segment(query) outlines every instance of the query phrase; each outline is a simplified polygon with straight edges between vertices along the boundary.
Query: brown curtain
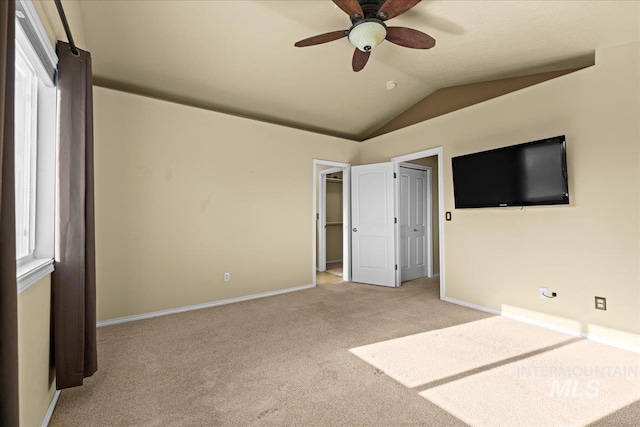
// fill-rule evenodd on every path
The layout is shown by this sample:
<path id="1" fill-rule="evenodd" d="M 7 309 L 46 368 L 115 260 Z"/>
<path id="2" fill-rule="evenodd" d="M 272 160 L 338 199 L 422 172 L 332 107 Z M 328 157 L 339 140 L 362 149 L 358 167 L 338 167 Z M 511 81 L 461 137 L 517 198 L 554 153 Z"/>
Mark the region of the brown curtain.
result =
<path id="1" fill-rule="evenodd" d="M 0 148 L 1 163 L 0 230 L 0 426 L 17 426 L 19 422 L 18 389 L 18 348 L 17 325 L 17 295 L 16 272 L 14 181 L 14 85 L 15 1 L 1 1 L 0 6 Z"/>
<path id="2" fill-rule="evenodd" d="M 93 122 L 91 53 L 79 49 L 79 55 L 73 55 L 68 44 L 58 41 L 56 48 L 58 59 L 58 166 L 55 270 L 53 274 L 53 308 L 54 354 L 56 374 L 56 388 L 60 389 L 82 385 L 84 379 L 97 371 L 96 331 L 94 190 L 93 179 Z"/>

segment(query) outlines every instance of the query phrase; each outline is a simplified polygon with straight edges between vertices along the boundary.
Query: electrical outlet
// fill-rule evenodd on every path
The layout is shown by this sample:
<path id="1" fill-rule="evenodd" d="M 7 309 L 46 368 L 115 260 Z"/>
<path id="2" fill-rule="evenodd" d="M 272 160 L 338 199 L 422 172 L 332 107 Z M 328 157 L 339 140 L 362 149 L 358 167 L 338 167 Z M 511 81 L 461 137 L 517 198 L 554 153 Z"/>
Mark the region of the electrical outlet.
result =
<path id="1" fill-rule="evenodd" d="M 606 298 L 596 296 L 595 299 L 595 308 L 599 310 L 605 310 L 606 312 Z"/>
<path id="2" fill-rule="evenodd" d="M 225 282 L 229 282 L 230 280 L 230 273 L 228 272 L 226 273 L 224 273 L 224 280 Z"/>
<path id="3" fill-rule="evenodd" d="M 548 288 L 544 287 L 539 287 L 539 297 L 542 299 L 547 299 L 549 294 L 548 293 Z"/>

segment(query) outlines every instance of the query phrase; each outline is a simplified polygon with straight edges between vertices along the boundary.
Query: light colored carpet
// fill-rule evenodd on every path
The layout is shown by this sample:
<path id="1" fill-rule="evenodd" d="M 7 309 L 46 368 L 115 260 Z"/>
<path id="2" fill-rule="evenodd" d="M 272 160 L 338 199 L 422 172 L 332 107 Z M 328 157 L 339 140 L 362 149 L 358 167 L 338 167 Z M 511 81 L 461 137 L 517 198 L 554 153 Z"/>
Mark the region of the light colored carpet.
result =
<path id="1" fill-rule="evenodd" d="M 582 340 L 506 364 L 423 391 L 419 394 L 472 426 L 585 426 L 640 400 L 640 362 L 637 354 L 588 341 Z M 640 425 L 639 413 L 633 421 L 636 426 Z"/>
<path id="2" fill-rule="evenodd" d="M 493 317 L 482 320 L 391 340 L 349 350 L 354 354 L 371 364 L 407 387 L 415 387 L 463 373 L 512 358 L 571 341 L 574 338 L 564 334 L 500 317 Z"/>
<path id="3" fill-rule="evenodd" d="M 640 360 L 638 354 L 500 317 L 495 317 L 355 348 L 350 351 L 407 387 L 427 388 L 419 394 L 472 426 L 584 426 L 640 400 Z"/>
<path id="4" fill-rule="evenodd" d="M 62 426 L 323 426 L 327 425 L 386 426 L 405 425 L 464 426 L 472 419 L 457 406 L 444 403 L 450 400 L 460 405 L 475 405 L 486 398 L 484 393 L 470 394 L 452 389 L 456 382 L 448 378 L 413 389 L 406 387 L 351 353 L 350 349 L 384 341 L 477 322 L 493 316 L 438 300 L 438 279 L 409 282 L 397 289 L 355 284 L 347 282 L 323 285 L 307 290 L 261 299 L 101 328 L 98 332 L 99 371 L 81 387 L 63 391 L 50 423 L 51 427 Z M 618 410 L 608 407 L 601 411 L 600 425 L 637 425 L 640 405 L 636 402 Z M 470 380 L 486 372 L 489 386 L 500 388 L 500 375 L 490 380 L 497 367 L 493 364 L 471 370 Z M 419 392 L 431 390 L 436 394 L 420 396 Z M 547 342 L 538 345 L 543 352 Z"/>

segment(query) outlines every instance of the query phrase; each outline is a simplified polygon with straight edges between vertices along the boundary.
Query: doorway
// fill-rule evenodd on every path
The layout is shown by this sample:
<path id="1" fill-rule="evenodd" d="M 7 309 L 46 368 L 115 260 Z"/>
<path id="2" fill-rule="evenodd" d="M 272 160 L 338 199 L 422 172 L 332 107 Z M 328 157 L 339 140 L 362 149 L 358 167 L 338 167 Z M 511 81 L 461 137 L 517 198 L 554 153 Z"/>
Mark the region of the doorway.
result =
<path id="1" fill-rule="evenodd" d="M 342 168 L 329 168 L 319 171 L 319 188 L 317 213 L 318 223 L 318 229 L 317 236 L 318 240 L 317 265 L 317 271 L 323 272 L 331 269 L 332 264 L 342 263 L 343 259 L 343 240 L 342 227 L 344 222 L 342 205 L 343 201 L 343 172 Z"/>
<path id="2" fill-rule="evenodd" d="M 350 164 L 321 160 L 313 160 L 313 210 L 314 214 L 313 239 L 313 284 L 315 285 L 349 280 L 351 251 L 349 231 L 350 218 L 349 213 L 350 196 L 349 192 L 350 172 Z"/>
<path id="3" fill-rule="evenodd" d="M 399 209 L 398 218 L 400 261 L 399 265 L 401 283 L 407 281 L 425 277 L 433 277 L 433 261 L 432 204 L 432 175 L 433 167 L 415 163 L 409 162 L 400 164 L 398 178 L 399 193 L 398 198 Z"/>
<path id="4" fill-rule="evenodd" d="M 444 216 L 443 153 L 442 146 L 393 158 L 391 162 L 351 167 L 349 164 L 322 160 L 313 160 L 313 257 L 312 262 L 313 284 L 316 285 L 316 272 L 318 268 L 319 190 L 321 186 L 319 171 L 329 168 L 342 168 L 343 176 L 343 218 L 343 280 L 393 287 L 401 286 L 400 257 L 400 232 L 397 220 L 399 213 L 400 191 L 397 177 L 402 163 L 420 164 L 428 161 L 432 172 L 432 213 L 431 218 L 432 230 L 431 271 L 427 270 L 427 276 L 431 276 L 439 282 L 440 299 L 446 298 L 446 287 L 444 265 Z M 368 276 L 376 273 L 374 278 Z"/>
<path id="5" fill-rule="evenodd" d="M 427 272 L 425 277 L 439 279 L 440 299 L 445 299 L 446 290 L 444 264 L 444 196 L 443 173 L 443 152 L 442 147 L 435 148 L 392 158 L 395 172 L 399 177 L 402 165 L 412 164 L 414 169 L 431 168 L 430 194 L 427 199 L 427 211 L 431 212 L 431 217 L 427 219 L 426 227 L 431 229 L 431 236 L 426 238 L 426 250 L 430 247 L 431 256 L 427 257 Z M 396 178 L 396 214 L 400 216 L 400 209 L 402 201 L 400 183 Z M 396 231 L 396 247 L 401 249 L 401 234 L 399 225 Z M 401 250 L 396 250 L 396 258 L 398 263 L 402 263 Z M 399 285 L 402 281 L 400 268 L 396 280 Z"/>

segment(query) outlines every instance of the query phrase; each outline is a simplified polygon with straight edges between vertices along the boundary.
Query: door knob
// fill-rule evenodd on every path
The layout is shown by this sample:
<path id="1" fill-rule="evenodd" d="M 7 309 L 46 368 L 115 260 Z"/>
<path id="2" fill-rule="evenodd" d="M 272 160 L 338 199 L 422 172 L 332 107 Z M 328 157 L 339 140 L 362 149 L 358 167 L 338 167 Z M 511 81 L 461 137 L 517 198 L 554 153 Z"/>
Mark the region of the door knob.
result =
<path id="1" fill-rule="evenodd" d="M 415 232 L 419 232 L 417 231 L 419 230 L 414 228 L 413 231 Z"/>
<path id="2" fill-rule="evenodd" d="M 352 230 L 353 232 L 357 232 L 357 228 L 353 228 Z"/>

